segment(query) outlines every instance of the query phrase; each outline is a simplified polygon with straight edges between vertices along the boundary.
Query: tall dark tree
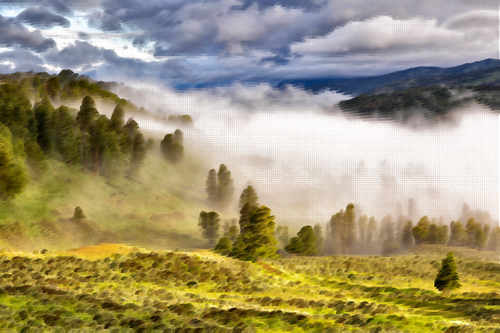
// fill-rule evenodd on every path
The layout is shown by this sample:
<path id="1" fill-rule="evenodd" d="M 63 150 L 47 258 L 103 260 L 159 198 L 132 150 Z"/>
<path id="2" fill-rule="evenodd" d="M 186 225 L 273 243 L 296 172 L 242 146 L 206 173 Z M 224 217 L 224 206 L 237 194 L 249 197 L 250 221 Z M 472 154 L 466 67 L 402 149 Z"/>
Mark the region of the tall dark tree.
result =
<path id="1" fill-rule="evenodd" d="M 448 242 L 448 246 L 452 247 L 465 246 L 466 236 L 466 232 L 461 222 L 459 220 L 456 222 L 452 221 L 450 224 L 450 238 Z"/>
<path id="2" fill-rule="evenodd" d="M 221 164 L 219 170 L 217 174 L 218 188 L 218 202 L 221 209 L 224 210 L 229 204 L 233 200 L 234 189 L 233 180 L 231 177 L 231 173 L 228 169 L 225 164 Z"/>
<path id="3" fill-rule="evenodd" d="M 96 108 L 96 104 L 94 100 L 91 96 L 88 95 L 83 98 L 82 103 L 80 107 L 80 110 L 77 115 L 76 120 L 80 128 L 84 132 L 86 132 L 88 127 L 92 122 L 99 114 Z"/>
<path id="4" fill-rule="evenodd" d="M 314 235 L 316 240 L 315 243 L 317 251 L 316 250 L 316 255 L 322 256 L 324 252 L 324 239 L 321 225 L 318 222 L 314 227 Z"/>
<path id="5" fill-rule="evenodd" d="M 48 96 L 53 100 L 57 100 L 59 97 L 59 93 L 61 89 L 61 85 L 57 76 L 53 76 L 46 81 L 46 91 Z"/>
<path id="6" fill-rule="evenodd" d="M 271 210 L 265 206 L 261 206 L 251 216 L 250 221 L 240 233 L 238 239 L 233 245 L 233 250 L 229 255 L 245 261 L 255 261 L 259 258 L 273 258 L 280 256 L 276 254 L 277 248 L 277 241 L 274 236 L 275 228 L 274 216 L 271 214 Z"/>
<path id="7" fill-rule="evenodd" d="M 443 296 L 448 296 L 450 291 L 460 288 L 461 286 L 454 257 L 453 252 L 449 252 L 446 258 L 442 260 L 442 266 L 436 277 L 434 284 L 435 288 L 443 292 Z"/>
<path id="8" fill-rule="evenodd" d="M 358 221 L 359 235 L 359 240 L 361 245 L 364 246 L 366 243 L 366 238 L 367 228 L 368 218 L 366 214 L 362 216 L 361 216 Z"/>
<path id="9" fill-rule="evenodd" d="M 258 206 L 258 201 L 259 199 L 255 190 L 250 184 L 249 186 L 248 185 L 243 191 L 240 196 L 238 207 L 239 208 L 241 209 L 246 202 L 249 202 L 251 206 Z"/>
<path id="10" fill-rule="evenodd" d="M 122 106 L 118 104 L 119 105 L 116 105 L 111 116 L 109 125 L 109 129 L 118 133 L 122 132 L 124 128 L 125 122 L 124 117 L 125 119 L 125 112 Z"/>
<path id="11" fill-rule="evenodd" d="M 23 192 L 29 181 L 29 177 L 27 169 L 22 157 L 14 155 L 12 140 L 12 136 L 9 129 L 4 125 L 0 125 L 0 198 L 4 200 L 12 199 Z"/>
<path id="12" fill-rule="evenodd" d="M 427 240 L 429 235 L 429 230 L 430 222 L 427 216 L 423 216 L 419 221 L 412 231 L 413 236 L 417 245 L 426 243 Z"/>
<path id="13" fill-rule="evenodd" d="M 302 254 L 308 256 L 316 255 L 317 253 L 316 240 L 314 229 L 310 226 L 303 226 L 297 235 L 300 239 L 303 245 L 303 249 Z"/>
<path id="14" fill-rule="evenodd" d="M 369 249 L 373 249 L 374 244 L 377 242 L 377 237 L 376 239 L 377 233 L 377 224 L 376 220 L 374 216 L 371 216 L 368 223 L 367 232 L 366 245 Z"/>
<path id="15" fill-rule="evenodd" d="M 131 160 L 131 167 L 130 171 L 131 175 L 136 175 L 144 163 L 144 160 L 146 156 L 146 152 L 145 143 L 143 135 L 140 132 L 135 135 L 133 142 Z"/>
<path id="16" fill-rule="evenodd" d="M 51 153 L 55 147 L 54 138 L 53 113 L 55 112 L 53 107 L 48 98 L 44 98 L 41 102 L 35 105 L 34 111 L 34 115 L 36 120 L 37 128 L 37 135 L 36 139 L 38 144 L 44 153 L 47 154 Z"/>
<path id="17" fill-rule="evenodd" d="M 173 134 L 173 142 L 176 142 L 181 144 L 182 146 L 183 142 L 184 135 L 183 133 L 180 129 L 176 129 Z"/>
<path id="18" fill-rule="evenodd" d="M 355 245 L 356 238 L 355 209 L 354 205 L 351 203 L 347 205 L 345 212 L 343 220 L 345 231 L 345 244 L 343 244 L 343 253 L 351 253 L 354 243 Z"/>
<path id="19" fill-rule="evenodd" d="M 342 251 L 342 245 L 346 238 L 345 234 L 344 219 L 344 212 L 342 208 L 340 211 L 332 216 L 329 222 L 331 235 L 330 235 L 333 248 L 333 254 L 340 254 Z"/>
<path id="20" fill-rule="evenodd" d="M 198 224 L 201 228 L 203 237 L 208 240 L 210 244 L 215 244 L 215 240 L 219 237 L 220 223 L 220 218 L 218 214 L 214 211 L 208 212 L 202 211 L 199 216 L 199 220 Z"/>
<path id="21" fill-rule="evenodd" d="M 206 190 L 208 203 L 213 207 L 217 207 L 218 197 L 218 189 L 217 178 L 217 174 L 215 169 L 211 169 L 208 174 L 206 182 L 206 186 L 205 188 Z"/>
<path id="22" fill-rule="evenodd" d="M 411 220 L 407 221 L 403 229 L 401 239 L 401 246 L 403 249 L 407 249 L 413 246 L 413 235 L 412 237 L 413 224 Z"/>

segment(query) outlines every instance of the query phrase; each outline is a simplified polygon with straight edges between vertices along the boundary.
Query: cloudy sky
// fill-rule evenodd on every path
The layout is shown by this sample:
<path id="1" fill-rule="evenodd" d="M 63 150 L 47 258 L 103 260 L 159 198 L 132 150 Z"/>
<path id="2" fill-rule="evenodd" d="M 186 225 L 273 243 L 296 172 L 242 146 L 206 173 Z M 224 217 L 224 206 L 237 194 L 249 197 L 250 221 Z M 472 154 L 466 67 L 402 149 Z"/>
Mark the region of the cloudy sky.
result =
<path id="1" fill-rule="evenodd" d="M 157 79 L 166 85 L 175 86 L 237 82 L 276 82 L 286 79 L 328 77 L 347 77 L 376 75 L 417 66 L 437 66 L 448 67 L 499 56 L 499 5 L 497 0 L 419 0 L 147 0 L 17 0 L 0 0 L 0 73 L 32 70 L 56 73 L 65 68 L 103 80 Z"/>

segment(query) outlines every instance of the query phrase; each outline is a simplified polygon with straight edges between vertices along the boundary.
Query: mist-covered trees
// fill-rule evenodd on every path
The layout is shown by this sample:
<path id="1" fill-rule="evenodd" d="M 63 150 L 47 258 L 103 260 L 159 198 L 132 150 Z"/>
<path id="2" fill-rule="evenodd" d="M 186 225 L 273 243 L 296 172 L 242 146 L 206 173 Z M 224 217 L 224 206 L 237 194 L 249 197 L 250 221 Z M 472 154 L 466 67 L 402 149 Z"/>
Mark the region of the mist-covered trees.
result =
<path id="1" fill-rule="evenodd" d="M 181 161 L 184 155 L 184 147 L 182 143 L 183 141 L 183 134 L 181 130 L 177 129 L 173 134 L 166 134 L 164 138 L 160 143 L 160 148 L 162 156 L 165 160 L 175 164 Z"/>
<path id="2" fill-rule="evenodd" d="M 324 239 L 321 225 L 318 222 L 314 227 L 315 245 L 317 250 L 315 255 L 322 256 L 324 252 Z"/>
<path id="3" fill-rule="evenodd" d="M 131 162 L 130 169 L 130 175 L 135 176 L 143 165 L 146 155 L 146 150 L 144 138 L 142 133 L 137 133 L 134 138 L 132 148 Z"/>
<path id="4" fill-rule="evenodd" d="M 460 288 L 461 286 L 454 257 L 453 252 L 449 252 L 446 258 L 442 260 L 442 266 L 435 279 L 434 286 L 440 291 L 442 291 L 445 296 L 449 296 L 449 291 Z"/>
<path id="5" fill-rule="evenodd" d="M 215 240 L 219 237 L 220 233 L 220 218 L 218 214 L 214 211 L 208 212 L 202 211 L 199 216 L 198 224 L 201 228 L 203 237 L 208 240 L 211 245 L 215 244 Z"/>
<path id="6" fill-rule="evenodd" d="M 255 190 L 250 184 L 249 186 L 248 185 L 243 191 L 240 196 L 238 207 L 238 208 L 242 208 L 244 204 L 248 202 L 251 206 L 258 206 L 258 201 L 259 199 Z"/>
<path id="7" fill-rule="evenodd" d="M 231 177 L 231 173 L 225 165 L 221 164 L 218 172 L 216 173 L 215 169 L 211 169 L 208 174 L 206 182 L 206 186 L 207 200 L 210 205 L 219 209 L 224 210 L 229 205 L 233 198 L 234 190 L 233 180 Z M 241 222 L 240 227 L 241 229 Z"/>
<path id="8" fill-rule="evenodd" d="M 356 229 L 355 218 L 356 218 L 354 210 L 355 208 L 352 203 L 348 204 L 345 211 L 341 209 L 340 211 L 332 216 L 329 223 L 330 223 L 329 227 L 333 245 L 334 249 L 334 253 L 340 253 L 344 254 L 349 253 L 352 249 L 355 243 L 356 239 Z"/>
<path id="9" fill-rule="evenodd" d="M 413 223 L 410 219 L 409 221 L 407 221 L 402 231 L 401 240 L 401 248 L 403 249 L 407 249 L 413 246 L 413 236 L 412 238 Z"/>

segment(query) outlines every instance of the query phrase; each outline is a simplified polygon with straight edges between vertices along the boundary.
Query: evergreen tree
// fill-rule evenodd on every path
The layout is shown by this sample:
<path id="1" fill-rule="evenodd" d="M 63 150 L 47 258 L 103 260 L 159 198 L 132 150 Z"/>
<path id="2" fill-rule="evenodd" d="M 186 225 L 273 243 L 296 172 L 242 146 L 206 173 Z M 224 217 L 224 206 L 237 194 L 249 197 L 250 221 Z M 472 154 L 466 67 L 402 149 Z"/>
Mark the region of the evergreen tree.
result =
<path id="1" fill-rule="evenodd" d="M 460 221 L 459 220 L 456 222 L 452 221 L 450 224 L 450 238 L 448 242 L 448 246 L 453 247 L 464 246 L 465 244 L 466 236 L 466 232 L 462 225 Z"/>
<path id="2" fill-rule="evenodd" d="M 248 224 L 241 231 L 237 241 L 233 245 L 233 250 L 229 255 L 245 261 L 255 261 L 259 258 L 274 258 L 280 256 L 276 254 L 277 248 L 277 241 L 274 236 L 275 228 L 274 216 L 271 215 L 271 210 L 265 206 L 260 206 L 252 215 Z"/>
<path id="3" fill-rule="evenodd" d="M 171 147 L 170 151 L 171 151 L 170 161 L 174 164 L 175 164 L 181 161 L 184 155 L 184 148 L 182 144 L 178 142 L 174 142 Z"/>
<path id="4" fill-rule="evenodd" d="M 424 215 L 419 221 L 412 231 L 413 236 L 417 245 L 420 244 L 424 244 L 428 239 L 429 231 L 429 227 L 430 223 L 428 217 Z"/>
<path id="5" fill-rule="evenodd" d="M 442 245 L 446 245 L 448 242 L 449 233 L 449 229 L 447 225 L 442 225 L 439 227 L 438 228 L 437 243 L 436 244 Z"/>
<path id="6" fill-rule="evenodd" d="M 12 199 L 23 192 L 29 181 L 29 175 L 25 164 L 21 156 L 17 156 L 14 154 L 12 142 L 12 136 L 10 130 L 4 125 L 0 125 L 0 198 L 4 200 Z"/>
<path id="7" fill-rule="evenodd" d="M 240 230 L 243 230 L 245 227 L 250 221 L 251 217 L 256 210 L 257 210 L 258 206 L 253 206 L 249 203 L 251 202 L 246 202 L 240 211 L 240 215 L 239 224 Z"/>
<path id="8" fill-rule="evenodd" d="M 86 218 L 81 207 L 77 206 L 74 211 L 73 220 L 82 220 Z"/>
<path id="9" fill-rule="evenodd" d="M 343 220 L 344 212 L 342 208 L 340 211 L 332 216 L 329 222 L 331 235 L 330 235 L 333 248 L 333 254 L 340 254 L 342 250 L 341 246 L 342 242 L 345 242 L 345 234 L 344 229 L 345 231 Z M 341 240 L 343 236 L 344 241 Z"/>
<path id="10" fill-rule="evenodd" d="M 346 239 L 343 253 L 351 253 L 356 240 L 355 234 L 356 235 L 355 212 L 354 213 L 355 208 L 353 203 L 348 204 L 344 213 L 344 222 L 346 231 Z"/>
<path id="11" fill-rule="evenodd" d="M 24 148 L 26 155 L 26 163 L 28 167 L 34 178 L 40 178 L 47 171 L 48 167 L 48 163 L 45 156 L 43 152 L 35 140 L 30 138 L 27 138 L 24 143 Z"/>
<path id="12" fill-rule="evenodd" d="M 208 198 L 207 197 L 208 202 L 212 207 L 216 207 L 217 206 L 218 196 L 217 174 L 215 169 L 211 169 L 208 174 L 208 176 L 206 182 L 206 191 Z M 241 224 L 240 227 L 241 229 Z"/>
<path id="13" fill-rule="evenodd" d="M 446 258 L 442 260 L 442 266 L 436 277 L 434 285 L 439 291 L 442 291 L 445 296 L 449 295 L 449 291 L 457 289 L 461 287 L 453 253 L 454 252 L 449 252 Z"/>
<path id="14" fill-rule="evenodd" d="M 321 225 L 318 223 L 314 226 L 314 234 L 316 241 L 315 243 L 317 251 L 316 250 L 316 255 L 322 256 L 324 252 L 324 240 L 323 236 L 322 229 Z"/>
<path id="15" fill-rule="evenodd" d="M 491 232 L 489 239 L 488 246 L 488 250 L 491 251 L 497 251 L 499 247 L 500 239 L 500 226 L 496 226 Z"/>
<path id="16" fill-rule="evenodd" d="M 316 240 L 315 233 L 312 227 L 310 226 L 303 226 L 297 235 L 300 239 L 302 243 L 302 254 L 308 256 L 316 255 L 318 250 L 316 246 Z"/>
<path id="17" fill-rule="evenodd" d="M 477 230 L 480 229 L 480 226 L 476 221 L 474 217 L 472 217 L 468 219 L 465 227 L 466 231 L 466 246 L 472 247 L 475 246 L 475 242 Z"/>
<path id="18" fill-rule="evenodd" d="M 111 118 L 110 117 L 109 129 L 117 133 L 121 134 L 124 128 L 125 122 L 124 120 L 125 116 L 125 111 L 124 111 L 122 106 L 118 104 L 119 105 L 116 105 L 113 111 Z"/>
<path id="19" fill-rule="evenodd" d="M 174 144 L 176 142 L 180 144 L 181 145 L 183 144 L 183 140 L 184 136 L 183 132 L 179 129 L 176 129 L 173 134 L 173 140 Z"/>
<path id="20" fill-rule="evenodd" d="M 57 76 L 53 76 L 46 81 L 46 91 L 51 100 L 57 100 L 59 97 L 59 91 L 61 90 L 61 86 L 59 80 Z"/>
<path id="21" fill-rule="evenodd" d="M 54 109 L 48 98 L 44 98 L 41 102 L 36 105 L 34 109 L 34 115 L 36 120 L 37 128 L 37 135 L 36 139 L 38 144 L 42 150 L 46 154 L 51 153 L 54 149 L 54 138 L 53 117 Z"/>
<path id="22" fill-rule="evenodd" d="M 219 237 L 220 223 L 220 218 L 218 214 L 214 211 L 208 212 L 202 211 L 199 216 L 199 220 L 198 224 L 201 228 L 203 237 L 208 240 L 210 244 L 214 244 L 216 239 Z"/>
<path id="23" fill-rule="evenodd" d="M 83 98 L 82 103 L 80 107 L 80 110 L 77 115 L 76 120 L 80 128 L 83 132 L 87 132 L 88 127 L 92 122 L 99 114 L 96 108 L 96 104 L 94 100 L 91 96 L 88 95 Z"/>
<path id="24" fill-rule="evenodd" d="M 426 243 L 431 244 L 437 244 L 439 234 L 437 225 L 433 223 L 431 223 L 429 227 L 429 232 Z"/>
<path id="25" fill-rule="evenodd" d="M 175 141 L 172 134 L 167 134 L 161 142 L 160 147 L 161 153 L 164 159 L 174 164 L 179 162 L 182 158 L 184 153 L 184 148 L 181 143 Z"/>
<path id="26" fill-rule="evenodd" d="M 214 249 L 214 252 L 222 255 L 226 255 L 230 253 L 232 250 L 232 245 L 231 240 L 227 237 L 223 237 L 221 238 L 220 238 Z"/>
<path id="27" fill-rule="evenodd" d="M 366 214 L 362 216 L 358 220 L 359 236 L 360 243 L 363 247 L 366 243 L 366 238 L 367 228 L 368 218 Z"/>
<path id="28" fill-rule="evenodd" d="M 292 237 L 287 245 L 286 244 L 285 250 L 290 253 L 295 254 L 302 254 L 304 250 L 304 246 L 300 238 L 298 237 Z"/>
<path id="29" fill-rule="evenodd" d="M 245 189 L 244 189 L 240 196 L 238 207 L 239 208 L 241 209 L 245 203 L 249 202 L 251 206 L 258 206 L 258 201 L 259 199 L 256 192 L 253 187 L 250 185 Z"/>
<path id="30" fill-rule="evenodd" d="M 377 229 L 377 223 L 374 216 L 371 216 L 369 220 L 367 231 L 366 246 L 372 251 L 373 247 L 377 240 L 376 241 Z"/>
<path id="31" fill-rule="evenodd" d="M 231 225 L 227 220 L 224 226 L 224 230 L 223 237 L 227 237 L 231 242 L 231 244 L 235 242 L 237 239 L 239 234 L 239 230 L 236 224 L 236 220 L 234 218 L 231 223 Z"/>
<path id="32" fill-rule="evenodd" d="M 218 188 L 218 202 L 221 209 L 223 209 L 227 207 L 231 201 L 233 197 L 234 191 L 233 179 L 231 177 L 231 173 L 225 165 L 221 163 L 219 170 L 217 174 Z"/>
<path id="33" fill-rule="evenodd" d="M 143 164 L 146 156 L 146 151 L 144 139 L 143 135 L 140 132 L 135 135 L 133 142 L 131 160 L 131 167 L 130 171 L 131 175 L 136 175 Z"/>
<path id="34" fill-rule="evenodd" d="M 401 248 L 406 249 L 407 249 L 413 246 L 413 238 L 412 236 L 413 224 L 411 220 L 407 221 L 402 231 L 401 242 Z"/>

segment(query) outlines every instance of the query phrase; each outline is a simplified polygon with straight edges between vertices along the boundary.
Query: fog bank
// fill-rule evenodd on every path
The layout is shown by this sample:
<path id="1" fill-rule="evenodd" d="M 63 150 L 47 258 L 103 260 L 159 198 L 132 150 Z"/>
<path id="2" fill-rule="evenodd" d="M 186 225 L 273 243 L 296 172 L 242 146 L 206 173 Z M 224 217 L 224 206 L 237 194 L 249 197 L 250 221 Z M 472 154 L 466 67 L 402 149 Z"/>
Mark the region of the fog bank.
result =
<path id="1" fill-rule="evenodd" d="M 270 207 L 278 223 L 298 225 L 328 221 L 333 214 L 351 202 L 358 206 L 362 212 L 380 218 L 387 214 L 408 213 L 408 199 L 414 198 L 418 216 L 443 217 L 445 222 L 458 219 L 463 203 L 468 203 L 471 209 L 489 210 L 493 220 L 498 220 L 499 190 L 499 117 L 483 107 L 474 104 L 463 110 L 455 110 L 453 122 L 427 126 L 417 117 L 405 126 L 393 122 L 358 119 L 347 116 L 331 106 L 350 96 L 329 92 L 312 95 L 296 88 L 279 91 L 272 90 L 268 85 L 249 87 L 238 85 L 207 90 L 179 92 L 150 84 L 144 84 L 138 88 L 118 87 L 115 93 L 159 115 L 188 114 L 194 118 L 193 127 L 182 127 L 186 149 L 204 159 L 216 170 L 222 162 L 227 165 L 234 178 L 237 198 L 249 181 L 256 188 L 261 203 Z M 157 132 L 161 137 L 179 127 L 174 124 L 153 119 L 147 116 L 135 116 L 142 130 Z"/>

